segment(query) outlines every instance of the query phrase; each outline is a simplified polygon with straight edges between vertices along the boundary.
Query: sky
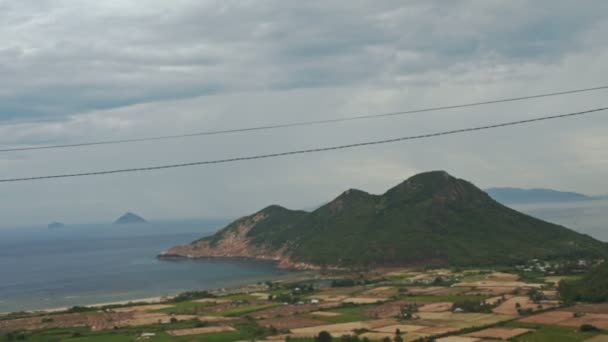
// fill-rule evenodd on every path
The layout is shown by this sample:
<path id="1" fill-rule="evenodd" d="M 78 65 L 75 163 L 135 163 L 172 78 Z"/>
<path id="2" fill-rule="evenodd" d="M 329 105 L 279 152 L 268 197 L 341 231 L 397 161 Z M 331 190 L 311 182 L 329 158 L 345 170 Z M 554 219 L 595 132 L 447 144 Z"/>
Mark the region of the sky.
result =
<path id="1" fill-rule="evenodd" d="M 438 1 L 346 0 L 342 1 L 236 0 L 157 0 L 137 1 L 0 0 L 0 147 L 10 148 L 166 135 L 409 110 L 608 85 L 608 2 L 601 0 L 476 0 Z M 351 187 L 379 194 L 419 172 L 441 169 L 484 188 L 494 186 L 545 187 L 597 195 L 608 193 L 605 178 L 608 171 L 608 112 L 509 128 L 340 151 L 218 165 L 105 176 L 0 184 L 2 226 L 40 224 L 56 221 L 68 223 L 109 222 L 129 210 L 153 220 L 204 217 L 236 218 L 275 203 L 300 210 L 325 203 Z M 0 179 L 158 165 L 262 154 L 399 137 L 585 110 L 607 106 L 607 90 L 513 103 L 335 124 L 107 146 L 0 153 Z"/>

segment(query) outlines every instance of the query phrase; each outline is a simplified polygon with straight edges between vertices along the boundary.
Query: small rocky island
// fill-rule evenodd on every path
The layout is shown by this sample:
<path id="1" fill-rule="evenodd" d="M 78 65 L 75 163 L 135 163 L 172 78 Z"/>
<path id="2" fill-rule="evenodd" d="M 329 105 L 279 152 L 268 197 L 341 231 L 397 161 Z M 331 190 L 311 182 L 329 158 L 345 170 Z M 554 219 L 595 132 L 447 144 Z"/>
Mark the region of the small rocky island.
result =
<path id="1" fill-rule="evenodd" d="M 57 229 L 65 227 L 65 224 L 60 222 L 52 222 L 48 224 L 48 229 Z"/>
<path id="2" fill-rule="evenodd" d="M 127 212 L 127 213 L 123 215 L 114 222 L 114 224 L 135 224 L 148 223 L 145 219 L 140 216 L 130 212 Z"/>

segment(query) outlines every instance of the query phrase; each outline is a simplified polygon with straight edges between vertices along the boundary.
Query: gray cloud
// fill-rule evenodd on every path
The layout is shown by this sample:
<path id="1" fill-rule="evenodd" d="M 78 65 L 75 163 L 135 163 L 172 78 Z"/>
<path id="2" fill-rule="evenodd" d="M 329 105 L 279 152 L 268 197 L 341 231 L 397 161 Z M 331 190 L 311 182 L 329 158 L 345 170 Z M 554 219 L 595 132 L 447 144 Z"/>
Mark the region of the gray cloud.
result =
<path id="1" fill-rule="evenodd" d="M 0 50 L 1 100 L 0 119 L 53 116 L 58 117 L 92 109 L 113 108 L 131 104 L 228 92 L 291 88 L 396 83 L 404 87 L 413 79 L 432 71 L 443 73 L 450 77 L 478 64 L 551 63 L 592 43 L 580 38 L 600 22 L 605 22 L 608 5 L 602 1 L 590 1 L 584 5 L 574 5 L 568 1 L 466 1 L 442 2 L 416 1 L 404 3 L 397 1 L 302 2 L 284 1 L 206 1 L 148 2 L 144 5 L 126 1 L 104 3 L 93 1 L 26 1 L 4 2 L 0 17 L 0 38 L 4 43 Z"/>
<path id="2" fill-rule="evenodd" d="M 603 44 L 608 30 L 608 2 L 591 0 L 578 5 L 570 1 L 273 1 L 148 1 L 144 4 L 131 1 L 0 1 L 0 143 L 9 147 L 198 131 L 412 109 L 600 85 L 608 71 L 608 48 Z M 608 170 L 605 132 L 607 116 L 599 114 L 592 117 L 482 133 L 327 154 L 152 173 L 5 185 L 0 186 L 0 195 L 11 200 L 0 211 L 6 224 L 63 221 L 106 220 L 130 209 L 152 217 L 237 216 L 274 202 L 298 208 L 318 205 L 350 186 L 378 193 L 414 173 L 431 169 L 444 169 L 482 185 L 546 186 L 592 193 L 608 193 L 597 186 Z M 606 93 L 598 92 L 529 102 L 322 127 L 212 137 L 169 142 L 60 151 L 1 154 L 2 178 L 10 177 L 183 162 L 280 151 L 402 136 L 603 106 Z"/>

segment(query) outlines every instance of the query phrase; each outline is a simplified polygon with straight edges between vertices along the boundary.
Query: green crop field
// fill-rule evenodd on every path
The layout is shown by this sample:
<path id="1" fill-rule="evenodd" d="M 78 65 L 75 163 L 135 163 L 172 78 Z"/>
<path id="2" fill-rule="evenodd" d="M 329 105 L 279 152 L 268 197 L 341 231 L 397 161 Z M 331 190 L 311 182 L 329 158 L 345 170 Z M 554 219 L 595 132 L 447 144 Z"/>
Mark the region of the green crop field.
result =
<path id="1" fill-rule="evenodd" d="M 195 314 L 197 309 L 198 308 L 202 308 L 210 306 L 215 304 L 210 302 L 204 303 L 206 302 L 185 301 L 187 302 L 181 302 L 177 303 L 171 307 L 161 309 L 157 310 L 154 310 L 154 312 L 162 313 L 175 314 L 182 314 L 186 315 L 191 314 Z"/>
<path id="2" fill-rule="evenodd" d="M 326 311 L 329 312 L 338 313 L 338 316 L 325 316 L 310 314 L 302 315 L 310 318 L 318 319 L 330 323 L 345 323 L 365 320 L 370 318 L 362 314 L 362 311 L 370 306 L 356 306 L 354 307 L 347 307 L 332 309 Z"/>

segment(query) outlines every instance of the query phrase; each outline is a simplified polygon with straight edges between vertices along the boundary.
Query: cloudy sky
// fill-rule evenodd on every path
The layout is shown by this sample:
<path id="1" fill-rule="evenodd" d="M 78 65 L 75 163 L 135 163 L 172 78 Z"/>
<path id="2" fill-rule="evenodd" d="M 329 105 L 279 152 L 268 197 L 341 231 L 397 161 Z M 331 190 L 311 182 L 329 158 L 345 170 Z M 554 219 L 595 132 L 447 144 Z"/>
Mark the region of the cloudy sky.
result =
<path id="1" fill-rule="evenodd" d="M 124 0 L 0 0 L 0 147 L 5 148 L 131 138 L 344 117 L 414 109 L 597 86 L 608 85 L 608 1 L 532 0 L 411 1 L 351 0 L 340 1 Z M 608 193 L 605 178 L 608 173 L 608 113 L 597 113 L 589 116 L 467 134 L 342 151 L 247 162 L 142 173 L 5 184 L 0 184 L 2 225 L 44 224 L 53 220 L 70 223 L 110 221 L 129 209 L 151 219 L 240 216 L 274 202 L 293 208 L 308 208 L 327 201 L 351 186 L 378 194 L 418 172 L 441 169 L 482 186 L 548 187 L 594 194 Z M 0 178 L 21 177 L 166 164 L 242 156 L 398 137 L 608 106 L 606 91 L 521 102 L 330 125 L 201 137 L 167 141 L 71 149 L 0 153 Z"/>

